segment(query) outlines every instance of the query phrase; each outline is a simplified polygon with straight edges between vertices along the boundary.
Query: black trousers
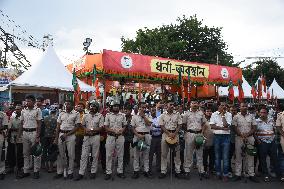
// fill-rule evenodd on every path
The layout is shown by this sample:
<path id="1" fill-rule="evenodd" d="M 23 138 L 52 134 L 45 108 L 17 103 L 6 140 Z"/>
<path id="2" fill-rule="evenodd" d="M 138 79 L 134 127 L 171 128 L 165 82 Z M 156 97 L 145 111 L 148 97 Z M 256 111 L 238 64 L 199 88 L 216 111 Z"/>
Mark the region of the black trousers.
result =
<path id="1" fill-rule="evenodd" d="M 104 140 L 100 142 L 100 159 L 102 168 L 105 173 L 106 167 L 106 150 L 105 146 L 106 142 L 106 139 L 104 139 Z"/>
<path id="2" fill-rule="evenodd" d="M 24 164 L 23 151 L 23 145 L 22 143 L 18 143 L 15 145 L 14 143 L 10 143 L 9 141 L 7 151 L 7 162 L 9 167 L 12 168 L 16 166 L 16 151 L 15 146 L 17 149 L 17 157 L 18 169 L 20 169 L 22 168 Z"/>
<path id="3" fill-rule="evenodd" d="M 125 141 L 124 146 L 124 154 L 123 161 L 124 169 L 130 162 L 130 147 L 132 143 L 133 142 L 127 141 Z"/>
<path id="4" fill-rule="evenodd" d="M 229 157 L 229 172 L 233 172 L 231 165 L 231 162 L 233 157 L 235 153 L 235 143 L 230 142 L 230 146 Z"/>
<path id="5" fill-rule="evenodd" d="M 279 169 L 277 155 L 277 145 L 274 140 L 272 143 L 268 143 L 262 142 L 261 143 L 257 145 L 257 147 L 259 151 L 259 155 L 262 174 L 265 176 L 269 176 L 268 174 L 268 170 L 267 163 L 266 159 L 268 155 L 270 156 L 272 165 L 273 165 L 274 171 L 277 175 L 281 176 L 281 173 Z"/>
<path id="6" fill-rule="evenodd" d="M 154 170 L 152 169 L 153 157 L 155 153 L 156 155 L 156 168 L 158 172 L 160 172 L 161 166 L 161 136 L 155 137 L 156 136 L 152 136 L 151 145 L 150 144 L 149 160 L 149 169 L 150 171 Z"/>
<path id="7" fill-rule="evenodd" d="M 75 162 L 78 167 L 80 166 L 80 162 L 82 150 L 82 148 L 84 136 L 78 136 L 80 135 L 76 136 L 75 143 Z"/>
<path id="8" fill-rule="evenodd" d="M 203 155 L 203 163 L 204 169 L 207 173 L 208 170 L 210 172 L 214 170 L 215 155 L 214 150 L 214 146 L 204 146 Z"/>

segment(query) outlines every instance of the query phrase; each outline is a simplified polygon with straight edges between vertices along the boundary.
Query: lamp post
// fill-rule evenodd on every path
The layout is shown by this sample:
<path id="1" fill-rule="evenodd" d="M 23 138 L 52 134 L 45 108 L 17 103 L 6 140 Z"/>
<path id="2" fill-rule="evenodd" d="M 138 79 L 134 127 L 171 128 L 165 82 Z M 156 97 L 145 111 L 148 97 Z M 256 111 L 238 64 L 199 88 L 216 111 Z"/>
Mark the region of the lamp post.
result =
<path id="1" fill-rule="evenodd" d="M 88 49 L 92 42 L 92 39 L 90 38 L 86 38 L 84 42 L 83 41 L 83 46 L 84 46 L 83 50 L 86 51 L 86 55 L 90 54 Z"/>

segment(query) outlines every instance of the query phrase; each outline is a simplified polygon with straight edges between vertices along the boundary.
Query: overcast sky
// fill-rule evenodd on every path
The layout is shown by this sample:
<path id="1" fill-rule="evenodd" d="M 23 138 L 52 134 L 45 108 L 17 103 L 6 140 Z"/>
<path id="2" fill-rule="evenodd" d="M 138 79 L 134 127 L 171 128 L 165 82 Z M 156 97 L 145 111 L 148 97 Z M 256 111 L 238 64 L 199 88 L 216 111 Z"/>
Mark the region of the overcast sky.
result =
<path id="1" fill-rule="evenodd" d="M 144 27 L 153 28 L 165 24 L 175 23 L 177 17 L 184 15 L 188 16 L 196 14 L 199 19 L 203 19 L 204 23 L 209 26 L 214 26 L 223 27 L 222 33 L 225 41 L 228 45 L 228 51 L 234 55 L 236 61 L 241 61 L 247 56 L 284 56 L 284 0 L 139 0 L 110 0 L 106 1 L 100 0 L 4 0 L 0 0 L 0 9 L 25 30 L 39 40 L 46 34 L 51 34 L 54 38 L 54 46 L 60 57 L 65 64 L 83 54 L 82 43 L 86 37 L 90 37 L 94 40 L 90 49 L 94 52 L 98 52 L 104 49 L 121 51 L 121 35 L 130 38 L 134 38 L 137 30 Z M 31 48 L 27 49 L 25 45 L 18 44 L 32 61 L 36 60 L 35 54 Z M 6 26 L 7 30 L 11 32 L 13 27 Z M 284 65 L 283 58 L 280 63 Z"/>

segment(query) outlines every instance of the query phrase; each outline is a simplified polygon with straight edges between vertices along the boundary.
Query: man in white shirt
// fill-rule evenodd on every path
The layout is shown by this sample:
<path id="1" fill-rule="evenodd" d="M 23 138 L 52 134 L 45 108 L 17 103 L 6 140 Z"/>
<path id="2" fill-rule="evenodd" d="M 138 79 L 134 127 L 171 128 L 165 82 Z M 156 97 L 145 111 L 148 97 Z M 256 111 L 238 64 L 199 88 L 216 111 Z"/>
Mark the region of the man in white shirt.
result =
<path id="1" fill-rule="evenodd" d="M 217 111 L 213 113 L 210 119 L 210 124 L 214 134 L 214 139 L 215 161 L 215 168 L 217 177 L 221 178 L 221 167 L 223 167 L 223 181 L 226 182 L 228 181 L 229 163 L 230 138 L 230 128 L 232 120 L 232 117 L 231 113 L 227 112 L 226 109 L 226 104 L 222 101 Z M 221 161 L 223 158 L 223 166 L 221 166 Z"/>

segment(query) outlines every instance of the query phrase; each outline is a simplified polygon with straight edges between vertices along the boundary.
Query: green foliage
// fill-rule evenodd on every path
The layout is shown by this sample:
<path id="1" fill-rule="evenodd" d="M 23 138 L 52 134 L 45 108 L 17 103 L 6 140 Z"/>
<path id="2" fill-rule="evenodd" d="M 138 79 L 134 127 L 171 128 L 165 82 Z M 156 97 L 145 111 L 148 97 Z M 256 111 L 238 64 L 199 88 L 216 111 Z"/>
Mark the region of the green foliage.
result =
<path id="1" fill-rule="evenodd" d="M 274 77 L 275 78 L 279 85 L 283 88 L 284 86 L 284 78 L 283 80 L 284 73 L 284 69 L 279 66 L 275 59 L 268 59 L 270 58 L 266 59 L 259 60 L 251 64 L 243 69 L 243 74 L 244 76 L 250 84 L 250 85 L 254 85 L 256 82 L 258 77 L 262 75 L 266 76 L 267 86 L 270 86 L 273 81 Z"/>
<path id="2" fill-rule="evenodd" d="M 163 26 L 152 29 L 148 29 L 146 26 L 144 29 L 140 29 L 135 33 L 137 34 L 135 39 L 127 39 L 123 37 L 121 38 L 122 44 L 122 51 L 130 53 L 139 53 L 145 55 L 156 56 L 174 59 L 215 64 L 217 60 L 217 55 L 218 53 L 219 64 L 224 65 L 233 66 L 233 58 L 231 54 L 227 53 L 227 44 L 223 41 L 221 33 L 222 28 L 218 27 L 210 27 L 203 25 L 201 21 L 197 19 L 196 15 L 195 15 L 188 18 L 184 16 L 177 19 L 177 24 L 161 25 Z"/>

